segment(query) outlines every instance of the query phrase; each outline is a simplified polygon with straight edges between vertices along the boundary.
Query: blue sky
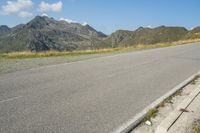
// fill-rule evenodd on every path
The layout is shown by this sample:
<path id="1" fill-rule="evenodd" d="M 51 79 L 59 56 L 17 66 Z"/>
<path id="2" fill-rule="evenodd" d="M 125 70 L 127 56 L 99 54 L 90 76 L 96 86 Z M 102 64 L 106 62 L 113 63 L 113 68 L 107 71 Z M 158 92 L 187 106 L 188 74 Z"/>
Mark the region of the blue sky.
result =
<path id="1" fill-rule="evenodd" d="M 149 27 L 154 27 L 162 25 L 173 26 L 183 26 L 189 29 L 196 26 L 200 26 L 200 0 L 42 0 L 8 0 L 0 0 L 0 25 L 7 25 L 11 27 L 21 23 L 25 23 L 32 19 L 34 16 L 39 15 L 46 13 L 48 16 L 53 17 L 58 20 L 61 18 L 69 19 L 77 22 L 82 23 L 86 22 L 94 28 L 107 34 L 114 32 L 116 30 L 121 29 L 134 30 L 140 26 Z"/>

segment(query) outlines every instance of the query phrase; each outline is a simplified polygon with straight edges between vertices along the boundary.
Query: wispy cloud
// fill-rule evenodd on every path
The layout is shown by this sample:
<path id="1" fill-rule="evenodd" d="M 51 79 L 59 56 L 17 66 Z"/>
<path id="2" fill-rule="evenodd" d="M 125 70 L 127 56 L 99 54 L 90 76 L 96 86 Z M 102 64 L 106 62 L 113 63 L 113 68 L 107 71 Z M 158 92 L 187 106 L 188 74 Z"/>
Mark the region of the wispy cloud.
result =
<path id="1" fill-rule="evenodd" d="M 52 4 L 42 1 L 39 5 L 39 8 L 41 12 L 49 12 L 47 11 L 57 12 L 61 11 L 63 3 L 60 1 L 56 3 L 52 3 Z"/>
<path id="2" fill-rule="evenodd" d="M 9 14 L 21 12 L 21 11 L 29 9 L 33 6 L 33 4 L 32 0 L 19 0 L 15 1 L 7 1 L 6 5 L 2 5 L 1 8 L 0 12 L 2 16 L 3 15 L 9 15 Z M 24 14 L 23 12 L 22 14 Z"/>

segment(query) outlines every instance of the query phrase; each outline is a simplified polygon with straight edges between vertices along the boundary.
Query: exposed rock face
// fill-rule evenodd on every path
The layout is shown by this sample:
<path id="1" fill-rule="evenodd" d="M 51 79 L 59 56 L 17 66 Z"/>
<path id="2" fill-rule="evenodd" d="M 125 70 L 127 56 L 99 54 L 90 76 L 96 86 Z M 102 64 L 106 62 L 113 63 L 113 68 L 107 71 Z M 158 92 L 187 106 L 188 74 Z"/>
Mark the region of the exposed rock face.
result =
<path id="1" fill-rule="evenodd" d="M 200 33 L 200 27 L 196 27 L 194 28 L 189 32 L 192 33 L 194 34 L 195 33 Z"/>
<path id="2" fill-rule="evenodd" d="M 194 28 L 190 31 L 188 33 L 185 38 L 188 39 L 195 39 L 200 38 L 200 27 L 195 27 L 197 28 Z"/>
<path id="3" fill-rule="evenodd" d="M 6 35 L 7 34 L 11 32 L 11 28 L 7 27 L 9 26 L 3 25 L 1 26 L 0 27 L 0 36 Z"/>
<path id="4" fill-rule="evenodd" d="M 0 37 L 0 51 L 6 52 L 11 51 L 20 51 L 24 50 L 39 51 L 51 50 L 68 51 L 84 49 L 88 49 L 101 48 L 101 46 L 105 46 L 103 40 L 102 42 L 102 38 L 108 37 L 106 35 L 93 29 L 91 26 L 87 25 L 84 26 L 78 23 L 69 23 L 65 21 L 57 21 L 52 18 L 46 17 L 47 16 L 40 17 L 42 16 L 37 16 L 32 20 L 24 25 L 19 25 L 13 28 L 6 32 L 5 31 L 7 30 L 1 30 L 1 33 L 3 33 Z"/>
<path id="5" fill-rule="evenodd" d="M 58 21 L 52 18 L 45 16 L 36 16 L 35 18 L 26 24 L 21 24 L 14 27 L 10 28 L 4 25 L 0 26 L 0 52 L 21 51 L 27 50 L 34 51 L 56 50 L 61 51 L 68 51 L 79 50 L 92 49 L 114 47 L 121 47 L 140 44 L 152 44 L 164 42 L 168 42 L 177 41 L 183 39 L 189 39 L 200 38 L 200 27 L 197 27 L 189 31 L 183 27 L 170 27 L 162 26 L 155 28 L 147 28 L 141 27 L 134 31 L 120 30 L 113 33 L 108 37 L 103 33 L 97 31 L 89 25 L 82 25 L 78 23 L 70 23 L 66 21 L 62 20 L 63 21 Z"/>
<path id="6" fill-rule="evenodd" d="M 123 46 L 139 44 L 153 44 L 163 42 L 170 42 L 179 40 L 184 38 L 188 32 L 184 27 L 171 27 L 159 26 L 161 27 L 153 28 L 145 28 L 141 27 L 134 31 L 127 31 L 121 30 L 114 32 L 116 33 L 111 34 L 111 36 L 107 38 L 108 39 L 106 40 L 111 42 L 113 47 Z"/>

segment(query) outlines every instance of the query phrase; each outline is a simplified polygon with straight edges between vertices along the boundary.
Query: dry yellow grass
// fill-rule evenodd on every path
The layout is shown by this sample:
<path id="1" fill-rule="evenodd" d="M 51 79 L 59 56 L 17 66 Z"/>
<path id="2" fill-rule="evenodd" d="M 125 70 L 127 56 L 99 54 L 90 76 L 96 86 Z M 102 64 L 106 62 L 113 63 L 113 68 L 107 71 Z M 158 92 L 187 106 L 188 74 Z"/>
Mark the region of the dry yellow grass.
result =
<path id="1" fill-rule="evenodd" d="M 193 128 L 195 129 L 194 133 L 200 133 L 200 119 L 196 120 L 193 124 Z"/>
<path id="2" fill-rule="evenodd" d="M 200 133 L 200 128 L 199 126 L 196 130 L 196 133 Z"/>
<path id="3" fill-rule="evenodd" d="M 117 52 L 121 52 L 132 51 L 145 49 L 158 48 L 172 46 L 185 44 L 195 42 L 199 42 L 200 40 L 200 39 L 196 39 L 194 40 L 184 40 L 175 42 L 167 43 L 150 44 L 146 45 L 142 44 L 126 47 L 112 48 L 103 49 L 89 50 L 85 50 L 69 52 L 50 51 L 42 52 L 29 52 L 31 51 L 16 52 L 4 53 L 0 54 L 0 58 L 37 58 L 44 57 L 61 56 L 78 56 L 82 55 L 99 54 L 110 53 Z"/>

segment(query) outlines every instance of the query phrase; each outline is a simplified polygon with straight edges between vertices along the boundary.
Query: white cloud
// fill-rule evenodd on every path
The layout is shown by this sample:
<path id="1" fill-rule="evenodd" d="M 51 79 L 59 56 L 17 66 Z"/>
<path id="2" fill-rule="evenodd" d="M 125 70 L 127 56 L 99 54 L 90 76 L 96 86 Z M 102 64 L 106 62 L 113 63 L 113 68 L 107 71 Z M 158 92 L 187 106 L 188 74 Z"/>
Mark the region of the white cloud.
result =
<path id="1" fill-rule="evenodd" d="M 147 28 L 154 28 L 150 25 L 148 25 Z"/>
<path id="2" fill-rule="evenodd" d="M 83 22 L 82 24 L 80 22 L 69 19 L 63 18 L 63 17 L 58 20 L 60 21 L 65 21 L 69 23 L 78 23 L 82 25 L 85 26 L 89 24 L 87 22 Z"/>
<path id="3" fill-rule="evenodd" d="M 43 1 L 39 4 L 39 7 L 41 12 L 45 12 L 50 11 L 57 12 L 61 11 L 63 3 L 60 1 L 56 3 L 51 4 Z"/>
<path id="4" fill-rule="evenodd" d="M 88 24 L 89 23 L 85 22 L 81 25 L 85 26 L 88 25 Z"/>
<path id="5" fill-rule="evenodd" d="M 32 0 L 18 0 L 16 1 L 7 1 L 6 5 L 1 6 L 1 11 L 0 11 L 2 15 L 10 15 L 8 14 L 19 12 L 25 9 L 30 9 L 33 5 L 33 4 Z"/>
<path id="6" fill-rule="evenodd" d="M 18 16 L 24 18 L 28 17 L 32 17 L 34 15 L 31 13 L 26 11 L 22 11 L 20 12 L 19 12 Z"/>
<path id="7" fill-rule="evenodd" d="M 64 18 L 60 18 L 59 20 L 61 21 L 65 21 L 69 23 L 78 23 L 78 22 L 73 20 Z"/>
<path id="8" fill-rule="evenodd" d="M 190 30 L 192 30 L 196 27 L 191 27 Z"/>
<path id="9" fill-rule="evenodd" d="M 45 13 L 44 13 L 42 14 L 40 15 L 42 16 L 46 16 L 47 17 L 49 16 Z"/>

